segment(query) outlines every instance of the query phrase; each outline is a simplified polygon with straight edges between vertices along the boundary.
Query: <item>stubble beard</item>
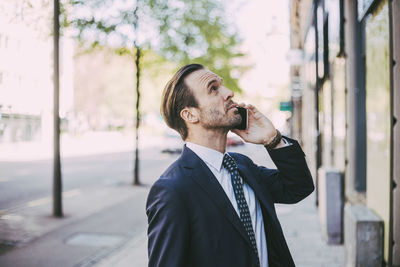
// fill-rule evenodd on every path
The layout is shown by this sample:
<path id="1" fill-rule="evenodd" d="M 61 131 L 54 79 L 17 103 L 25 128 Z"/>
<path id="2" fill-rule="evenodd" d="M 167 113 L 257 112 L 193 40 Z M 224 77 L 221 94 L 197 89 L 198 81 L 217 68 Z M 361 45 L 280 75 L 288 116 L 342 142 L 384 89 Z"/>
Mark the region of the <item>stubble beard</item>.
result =
<path id="1" fill-rule="evenodd" d="M 209 109 L 211 110 L 203 111 L 200 115 L 200 121 L 202 122 L 202 126 L 207 129 L 212 129 L 219 130 L 228 131 L 232 129 L 236 126 L 240 124 L 242 120 L 240 115 L 236 112 L 235 111 L 233 115 L 229 114 L 230 110 L 229 109 L 227 113 L 222 113 L 222 112 L 216 109 Z"/>

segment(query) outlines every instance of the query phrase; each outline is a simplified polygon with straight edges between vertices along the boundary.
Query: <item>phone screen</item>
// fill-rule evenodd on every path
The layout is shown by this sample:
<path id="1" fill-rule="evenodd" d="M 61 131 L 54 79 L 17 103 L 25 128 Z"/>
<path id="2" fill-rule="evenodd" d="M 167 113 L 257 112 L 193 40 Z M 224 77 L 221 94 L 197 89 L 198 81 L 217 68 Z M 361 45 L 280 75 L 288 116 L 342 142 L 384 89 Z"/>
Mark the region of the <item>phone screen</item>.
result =
<path id="1" fill-rule="evenodd" d="M 238 107 L 237 108 L 239 113 L 242 118 L 242 122 L 234 128 L 236 129 L 243 130 L 247 129 L 248 117 L 248 110 L 246 108 Z"/>

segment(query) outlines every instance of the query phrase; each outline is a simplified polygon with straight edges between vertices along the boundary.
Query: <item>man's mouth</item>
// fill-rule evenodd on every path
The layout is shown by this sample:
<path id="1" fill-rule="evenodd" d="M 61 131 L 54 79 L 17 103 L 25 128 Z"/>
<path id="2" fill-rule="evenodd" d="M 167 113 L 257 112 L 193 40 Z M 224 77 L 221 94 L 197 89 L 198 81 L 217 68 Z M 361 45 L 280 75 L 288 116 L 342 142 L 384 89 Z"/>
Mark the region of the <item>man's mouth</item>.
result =
<path id="1" fill-rule="evenodd" d="M 233 108 L 237 108 L 239 106 L 235 103 L 233 103 L 229 105 L 228 106 L 227 110 L 229 110 Z"/>

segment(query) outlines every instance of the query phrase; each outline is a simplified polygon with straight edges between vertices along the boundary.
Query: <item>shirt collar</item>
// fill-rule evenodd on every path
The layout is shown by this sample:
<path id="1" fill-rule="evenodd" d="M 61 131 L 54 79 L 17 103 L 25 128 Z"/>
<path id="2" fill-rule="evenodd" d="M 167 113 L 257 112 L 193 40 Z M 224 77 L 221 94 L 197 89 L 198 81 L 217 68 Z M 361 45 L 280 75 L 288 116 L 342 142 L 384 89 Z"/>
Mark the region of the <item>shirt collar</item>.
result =
<path id="1" fill-rule="evenodd" d="M 221 171 L 221 170 L 224 154 L 218 151 L 204 146 L 189 142 L 186 142 L 186 146 L 192 150 L 195 153 L 205 162 L 209 165 L 210 165 L 214 168 L 219 172 Z"/>

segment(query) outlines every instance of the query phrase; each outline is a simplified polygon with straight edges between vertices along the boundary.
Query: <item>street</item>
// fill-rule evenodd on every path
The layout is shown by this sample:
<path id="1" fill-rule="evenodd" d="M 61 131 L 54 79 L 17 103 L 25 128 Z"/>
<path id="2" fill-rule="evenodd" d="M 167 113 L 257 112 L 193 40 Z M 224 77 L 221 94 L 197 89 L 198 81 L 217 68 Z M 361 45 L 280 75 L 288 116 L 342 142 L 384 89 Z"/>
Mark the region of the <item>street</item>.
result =
<path id="1" fill-rule="evenodd" d="M 76 189 L 95 188 L 118 184 L 129 184 L 132 182 L 133 168 L 133 152 L 121 152 L 117 153 L 95 155 L 67 158 L 62 159 L 63 191 L 71 191 Z M 51 196 L 52 184 L 52 161 L 49 159 L 45 160 L 24 162 L 0 162 L 0 210 L 4 210 L 33 201 Z M 146 169 L 163 164 L 163 162 L 169 161 L 170 156 L 159 153 L 155 156 L 151 148 L 148 148 L 141 151 L 142 161 L 140 167 Z M 149 183 L 152 181 L 151 177 L 143 176 L 143 183 Z"/>

